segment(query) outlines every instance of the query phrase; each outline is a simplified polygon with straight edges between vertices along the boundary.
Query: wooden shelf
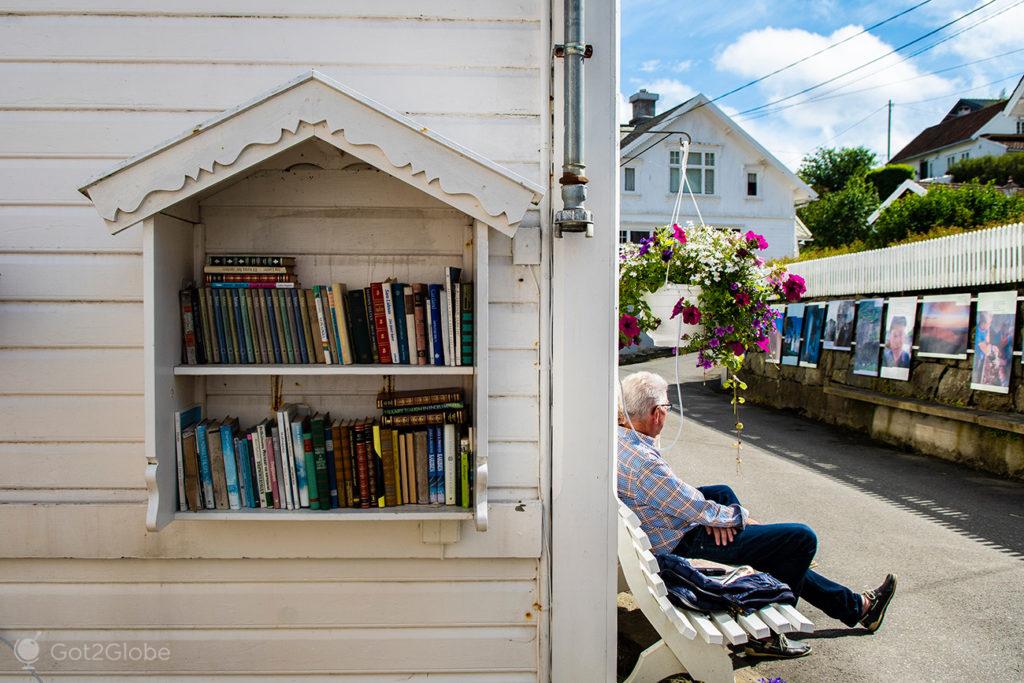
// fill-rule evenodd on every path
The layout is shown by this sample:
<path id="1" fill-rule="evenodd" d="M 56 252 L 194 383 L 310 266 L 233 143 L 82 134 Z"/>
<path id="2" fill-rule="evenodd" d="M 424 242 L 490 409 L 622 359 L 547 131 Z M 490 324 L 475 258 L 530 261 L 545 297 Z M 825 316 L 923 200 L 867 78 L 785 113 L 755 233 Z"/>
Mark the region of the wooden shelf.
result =
<path id="1" fill-rule="evenodd" d="M 287 521 L 291 520 L 312 521 L 391 521 L 470 520 L 474 518 L 474 510 L 452 506 L 408 505 L 391 508 L 361 509 L 349 508 L 325 511 L 304 509 L 295 510 L 262 509 L 218 510 L 206 510 L 195 512 L 175 512 L 174 519 L 180 521 L 243 521 L 268 520 Z"/>
<path id="2" fill-rule="evenodd" d="M 379 376 L 392 375 L 423 376 L 470 376 L 476 373 L 473 366 L 393 365 L 337 365 L 315 364 L 280 365 L 179 365 L 174 367 L 174 376 L 261 376 L 286 375 L 323 376 L 327 375 L 352 376 Z"/>

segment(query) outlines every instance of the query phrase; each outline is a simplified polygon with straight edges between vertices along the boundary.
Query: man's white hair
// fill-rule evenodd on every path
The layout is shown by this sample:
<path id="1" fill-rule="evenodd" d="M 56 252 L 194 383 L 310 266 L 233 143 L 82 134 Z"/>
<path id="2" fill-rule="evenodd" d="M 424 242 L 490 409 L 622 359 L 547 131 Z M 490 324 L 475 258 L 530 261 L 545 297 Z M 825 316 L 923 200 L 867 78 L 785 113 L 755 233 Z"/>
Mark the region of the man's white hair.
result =
<path id="1" fill-rule="evenodd" d="M 668 385 L 666 380 L 657 374 L 645 371 L 632 373 L 621 381 L 621 407 L 628 415 L 631 420 L 646 418 L 657 405 L 667 403 L 667 393 Z"/>

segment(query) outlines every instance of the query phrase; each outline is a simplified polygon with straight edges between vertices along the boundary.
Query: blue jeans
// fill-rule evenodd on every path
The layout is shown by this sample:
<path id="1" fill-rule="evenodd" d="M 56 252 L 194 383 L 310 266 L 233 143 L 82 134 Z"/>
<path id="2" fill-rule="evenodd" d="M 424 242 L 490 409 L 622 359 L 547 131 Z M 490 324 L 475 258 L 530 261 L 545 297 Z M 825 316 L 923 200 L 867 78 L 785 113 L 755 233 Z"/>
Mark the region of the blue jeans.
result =
<path id="1" fill-rule="evenodd" d="M 856 625 L 861 617 L 862 607 L 862 596 L 808 569 L 817 549 L 817 539 L 813 530 L 807 525 L 796 523 L 750 525 L 737 531 L 733 540 L 725 546 L 716 546 L 713 536 L 703 527 L 698 527 L 686 533 L 673 552 L 681 557 L 703 559 L 733 565 L 747 565 L 769 574 L 790 586 L 794 593 L 830 616 L 851 627 Z M 698 488 L 706 499 L 725 505 L 739 504 L 738 499 L 729 486 L 719 485 Z"/>

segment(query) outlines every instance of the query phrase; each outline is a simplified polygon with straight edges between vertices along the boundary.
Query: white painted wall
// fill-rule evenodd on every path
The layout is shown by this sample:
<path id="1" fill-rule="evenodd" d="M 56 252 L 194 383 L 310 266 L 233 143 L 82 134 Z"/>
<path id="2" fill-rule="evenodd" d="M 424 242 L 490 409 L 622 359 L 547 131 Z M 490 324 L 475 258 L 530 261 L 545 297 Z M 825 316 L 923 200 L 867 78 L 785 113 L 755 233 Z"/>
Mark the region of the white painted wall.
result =
<path id="1" fill-rule="evenodd" d="M 685 130 L 693 137 L 692 152 L 715 152 L 715 195 L 695 194 L 700 213 L 708 225 L 754 231 L 764 235 L 770 244 L 766 254 L 771 258 L 796 254 L 794 201 L 803 194 L 796 194 L 792 180 L 731 128 L 724 126 L 719 118 L 707 108 L 700 108 L 671 119 L 662 126 L 667 130 Z M 648 231 L 669 222 L 676 195 L 670 191 L 669 152 L 679 149 L 679 136 L 671 136 L 621 168 L 619 182 L 621 202 L 620 230 Z M 684 196 L 679 223 L 689 220 L 700 222 L 688 193 Z M 624 168 L 636 168 L 636 192 L 624 192 Z M 747 172 L 757 172 L 759 196 L 747 197 Z M 645 134 L 635 146 L 637 152 L 659 136 Z M 628 149 L 622 158 L 631 156 Z"/>
<path id="2" fill-rule="evenodd" d="M 74 190 L 82 181 L 124 159 L 313 67 L 547 187 L 550 158 L 550 8 L 545 0 L 453 0 L 431 8 L 410 0 L 380 0 L 371 6 L 296 0 L 292 2 L 199 0 L 12 0 L 0 8 L 0 308 L 0 517 L 0 624 L 8 640 L 41 632 L 40 643 L 123 640 L 160 642 L 173 651 L 168 669 L 208 679 L 220 674 L 289 678 L 300 673 L 337 674 L 342 680 L 393 680 L 424 671 L 442 681 L 547 680 L 547 551 L 542 541 L 542 505 L 548 505 L 547 366 L 547 270 L 512 265 L 510 240 L 492 231 L 490 241 L 491 530 L 476 534 L 466 522 L 459 544 L 425 545 L 418 523 L 173 523 L 157 534 L 144 531 L 142 228 L 111 237 L 93 208 Z M 265 230 L 259 247 L 284 246 L 288 234 L 310 228 L 310 201 L 289 207 L 274 202 L 244 215 L 210 200 L 208 239 L 223 247 L 248 244 L 247 229 Z M 424 197 L 411 197 L 410 211 L 423 213 L 442 234 L 463 219 Z M 77 669 L 106 679 L 145 671 L 101 663 Z M 259 395 L 241 381 L 224 386 L 222 399 Z M 318 197 L 320 215 L 349 210 L 339 198 Z M 0 644 L 0 675 L 20 666 Z M 615 35 L 613 14 L 599 16 L 606 34 Z M 547 199 L 540 209 L 547 232 Z"/>
<path id="3" fill-rule="evenodd" d="M 918 179 L 929 177 L 940 177 L 947 174 L 949 167 L 954 163 L 967 158 L 975 158 L 985 156 L 998 156 L 1006 153 L 1006 146 L 986 139 L 981 136 L 991 134 L 1017 134 L 1017 118 L 1000 112 L 978 130 L 972 138 L 964 141 L 906 159 L 899 162 L 913 166 Z M 922 176 L 920 170 L 922 161 L 928 161 L 928 174 Z"/>

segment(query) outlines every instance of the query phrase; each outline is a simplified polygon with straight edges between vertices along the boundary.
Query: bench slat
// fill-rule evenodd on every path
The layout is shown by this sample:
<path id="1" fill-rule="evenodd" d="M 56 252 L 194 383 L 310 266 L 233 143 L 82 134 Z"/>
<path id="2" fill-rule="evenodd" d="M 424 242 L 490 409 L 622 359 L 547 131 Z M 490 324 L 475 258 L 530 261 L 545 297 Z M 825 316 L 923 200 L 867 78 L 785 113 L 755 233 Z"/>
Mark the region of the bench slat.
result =
<path id="1" fill-rule="evenodd" d="M 673 625 L 686 639 L 691 640 L 696 639 L 697 632 L 683 616 L 681 612 L 665 597 L 657 596 L 651 591 L 663 613 L 664 613 Z"/>
<path id="2" fill-rule="evenodd" d="M 743 630 L 732 618 L 727 612 L 711 612 L 711 619 L 722 633 L 730 644 L 737 645 L 745 643 L 748 639 L 746 634 Z"/>
<path id="3" fill-rule="evenodd" d="M 636 514 L 626 506 L 620 503 L 619 508 L 619 514 L 628 525 L 636 528 L 640 528 L 640 520 Z"/>
<path id="4" fill-rule="evenodd" d="M 648 585 L 654 594 L 659 597 L 667 597 L 668 593 L 667 587 L 665 583 L 658 574 L 649 572 L 645 567 L 641 566 L 640 569 Z"/>
<path id="5" fill-rule="evenodd" d="M 812 622 L 799 612 L 793 606 L 786 604 L 773 604 L 776 609 L 798 632 L 805 633 L 814 633 L 814 626 Z"/>
<path id="6" fill-rule="evenodd" d="M 737 623 L 755 639 L 762 640 L 769 637 L 771 632 L 767 625 L 758 617 L 756 613 L 752 613 L 747 615 L 741 615 L 736 619 Z"/>
<path id="7" fill-rule="evenodd" d="M 638 527 L 632 527 L 627 524 L 627 529 L 631 537 L 634 546 L 639 549 L 638 552 L 651 549 L 652 545 L 648 537 L 644 531 Z"/>
<path id="8" fill-rule="evenodd" d="M 660 573 L 660 568 L 656 558 L 650 550 L 644 550 L 637 553 L 641 566 L 645 568 L 650 573 L 655 574 Z"/>
<path id="9" fill-rule="evenodd" d="M 724 639 L 722 634 L 707 617 L 702 614 L 687 610 L 682 612 L 692 625 L 697 632 L 706 643 L 714 645 L 720 645 L 724 643 Z"/>
<path id="10" fill-rule="evenodd" d="M 772 606 L 767 606 L 756 612 L 772 630 L 781 634 L 790 632 L 795 630 L 793 626 Z"/>

